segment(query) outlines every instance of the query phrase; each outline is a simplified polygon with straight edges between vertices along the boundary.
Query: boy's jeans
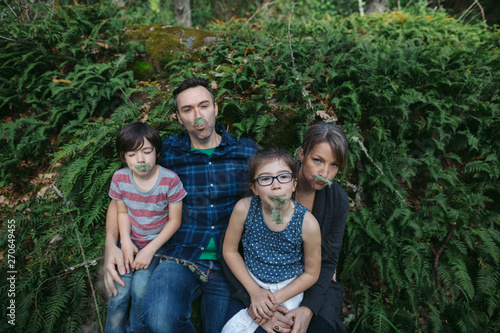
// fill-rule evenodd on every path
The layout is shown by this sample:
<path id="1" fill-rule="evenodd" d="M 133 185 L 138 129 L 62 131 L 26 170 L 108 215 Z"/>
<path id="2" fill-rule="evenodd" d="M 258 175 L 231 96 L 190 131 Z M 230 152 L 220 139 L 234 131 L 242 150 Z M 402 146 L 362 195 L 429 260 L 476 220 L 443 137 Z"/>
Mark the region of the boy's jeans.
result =
<path id="1" fill-rule="evenodd" d="M 219 333 L 224 325 L 231 295 L 230 286 L 222 271 L 219 263 L 215 261 L 199 260 L 194 264 L 208 277 L 208 281 L 203 281 L 198 273 L 193 271 L 188 267 L 182 264 L 168 260 L 164 260 L 156 269 L 149 282 L 143 304 L 142 311 L 142 316 L 147 332 L 176 333 L 196 333 L 195 329 L 190 320 L 193 301 L 201 295 L 201 317 L 204 333 Z"/>
<path id="2" fill-rule="evenodd" d="M 141 319 L 141 307 L 148 281 L 154 270 L 158 265 L 160 261 L 159 257 L 154 257 L 147 269 L 143 269 L 121 275 L 120 276 L 125 283 L 125 288 L 115 282 L 118 292 L 117 296 L 111 296 L 108 301 L 108 311 L 105 329 L 106 333 L 130 332 L 128 333 L 146 332 Z M 131 300 L 130 314 L 127 316 L 130 298 Z"/>

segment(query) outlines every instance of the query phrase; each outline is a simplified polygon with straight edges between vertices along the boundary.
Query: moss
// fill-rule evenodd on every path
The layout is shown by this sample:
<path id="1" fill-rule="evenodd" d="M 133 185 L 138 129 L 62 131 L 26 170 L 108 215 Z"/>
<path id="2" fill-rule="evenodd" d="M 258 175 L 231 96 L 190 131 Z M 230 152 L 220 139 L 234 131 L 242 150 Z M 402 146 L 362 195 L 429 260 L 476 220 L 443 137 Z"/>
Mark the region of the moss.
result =
<path id="1" fill-rule="evenodd" d="M 139 164 L 134 166 L 136 170 L 140 172 L 143 171 L 148 171 L 152 168 L 149 165 L 144 163 L 145 164 Z"/>
<path id="2" fill-rule="evenodd" d="M 272 207 L 271 218 L 276 224 L 283 224 L 283 213 L 281 209 L 277 209 L 280 205 L 282 209 L 288 202 L 288 199 L 282 195 L 278 195 L 278 196 L 271 197 L 270 195 L 269 199 L 276 205 Z"/>
<path id="3" fill-rule="evenodd" d="M 326 186 L 331 186 L 333 182 L 329 179 L 317 174 L 316 175 L 315 173 L 314 178 L 317 181 L 321 181 L 326 183 L 328 185 Z"/>
<path id="4" fill-rule="evenodd" d="M 196 118 L 195 117 L 194 122 L 196 126 L 201 126 L 205 124 L 205 117 L 200 117 L 202 118 Z"/>
<path id="5" fill-rule="evenodd" d="M 190 61 L 197 60 L 199 50 L 219 40 L 220 32 L 216 32 L 182 27 L 156 24 L 154 25 L 135 25 L 128 28 L 124 33 L 124 41 L 138 41 L 144 46 L 145 52 L 143 61 L 139 62 L 149 64 L 150 66 L 143 67 L 139 64 L 137 70 L 141 73 L 149 75 L 153 74 L 152 68 L 157 72 L 161 72 L 167 63 L 179 57 L 190 57 Z"/>
<path id="6" fill-rule="evenodd" d="M 143 61 L 135 61 L 130 67 L 130 68 L 134 73 L 134 77 L 140 80 L 146 80 L 151 77 L 154 76 L 155 71 L 156 71 L 154 66 L 147 62 Z"/>

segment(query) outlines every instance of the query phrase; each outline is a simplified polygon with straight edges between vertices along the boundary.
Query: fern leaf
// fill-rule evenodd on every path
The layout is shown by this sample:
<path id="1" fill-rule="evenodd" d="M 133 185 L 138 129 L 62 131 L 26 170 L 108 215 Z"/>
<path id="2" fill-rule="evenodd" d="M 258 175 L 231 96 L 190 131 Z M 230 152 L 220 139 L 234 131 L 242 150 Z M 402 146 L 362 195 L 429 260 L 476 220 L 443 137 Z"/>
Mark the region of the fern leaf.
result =
<path id="1" fill-rule="evenodd" d="M 452 263 L 453 274 L 454 276 L 457 280 L 458 284 L 460 284 L 466 292 L 469 299 L 474 299 L 474 296 L 475 292 L 471 277 L 468 273 L 464 261 L 459 261 L 461 262 L 456 262 Z"/>

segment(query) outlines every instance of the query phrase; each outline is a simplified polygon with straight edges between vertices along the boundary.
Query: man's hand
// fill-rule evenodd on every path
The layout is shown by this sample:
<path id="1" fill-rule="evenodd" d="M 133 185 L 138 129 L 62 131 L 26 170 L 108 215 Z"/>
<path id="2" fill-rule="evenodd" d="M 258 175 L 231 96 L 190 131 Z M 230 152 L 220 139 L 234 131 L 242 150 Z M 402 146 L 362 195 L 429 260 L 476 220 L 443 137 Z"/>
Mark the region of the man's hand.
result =
<path id="1" fill-rule="evenodd" d="M 123 254 L 121 250 L 118 246 L 114 245 L 107 245 L 105 249 L 104 262 L 104 282 L 106 290 L 109 296 L 116 296 L 118 292 L 115 286 L 115 281 L 124 287 L 125 285 L 124 281 L 120 277 L 117 271 L 117 268 L 121 275 L 123 275 L 126 273 L 124 262 Z"/>
<path id="2" fill-rule="evenodd" d="M 298 308 L 290 311 L 286 315 L 286 317 L 293 320 L 294 324 L 291 333 L 306 333 L 313 315 L 313 313 L 308 307 L 302 306 Z"/>
<path id="3" fill-rule="evenodd" d="M 121 245 L 121 249 L 123 254 L 125 267 L 127 273 L 130 273 L 131 269 L 133 269 L 133 265 L 135 254 L 138 253 L 138 248 L 133 244 L 131 240 L 127 240 L 129 241 L 122 241 Z"/>

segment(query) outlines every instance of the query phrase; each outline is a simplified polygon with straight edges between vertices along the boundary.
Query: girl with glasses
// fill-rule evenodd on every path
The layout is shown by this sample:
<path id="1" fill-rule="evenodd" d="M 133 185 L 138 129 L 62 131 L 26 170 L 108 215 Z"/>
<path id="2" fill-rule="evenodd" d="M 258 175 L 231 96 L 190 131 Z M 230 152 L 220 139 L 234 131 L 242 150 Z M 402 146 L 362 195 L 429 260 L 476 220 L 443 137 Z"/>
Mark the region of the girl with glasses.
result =
<path id="1" fill-rule="evenodd" d="M 261 333 L 277 331 L 277 332 L 322 333 L 342 333 L 346 330 L 340 315 L 343 304 L 343 289 L 335 273 L 341 249 L 344 232 L 348 214 L 349 200 L 345 191 L 334 178 L 341 172 L 347 168 L 348 160 L 348 140 L 341 127 L 331 123 L 321 122 L 311 126 L 305 134 L 302 144 L 297 151 L 298 169 L 296 176 L 298 180 L 294 200 L 308 208 L 319 224 L 321 232 L 321 241 L 322 255 L 320 276 L 314 285 L 306 290 L 301 305 L 295 309 L 288 310 L 280 306 L 273 314 L 271 319 L 267 320 L 257 319 L 250 306 L 250 298 L 245 289 L 223 262 L 224 271 L 232 287 L 232 294 L 233 298 L 226 318 L 230 318 L 236 313 L 246 307 L 250 309 L 249 313 L 260 326 L 255 332 Z"/>
<path id="2" fill-rule="evenodd" d="M 234 315 L 225 325 L 222 332 L 253 332 L 259 327 L 258 320 L 268 321 L 280 305 L 289 311 L 300 306 L 304 291 L 314 285 L 319 276 L 321 263 L 321 236 L 318 222 L 308 209 L 291 199 L 297 185 L 295 164 L 286 152 L 276 149 L 267 149 L 256 153 L 248 162 L 250 185 L 253 196 L 242 199 L 236 204 L 230 219 L 223 245 L 223 256 L 229 268 L 250 295 L 250 307 L 255 318 L 250 317 L 248 309 L 243 309 Z M 241 240 L 243 247 L 243 256 L 237 251 Z M 277 324 L 274 330 L 279 331 Z"/>

